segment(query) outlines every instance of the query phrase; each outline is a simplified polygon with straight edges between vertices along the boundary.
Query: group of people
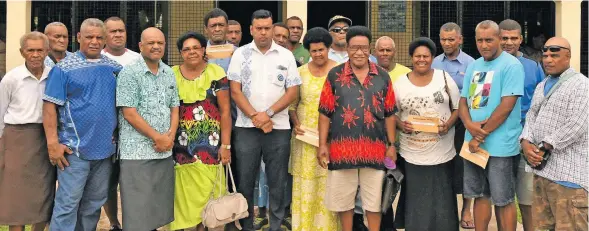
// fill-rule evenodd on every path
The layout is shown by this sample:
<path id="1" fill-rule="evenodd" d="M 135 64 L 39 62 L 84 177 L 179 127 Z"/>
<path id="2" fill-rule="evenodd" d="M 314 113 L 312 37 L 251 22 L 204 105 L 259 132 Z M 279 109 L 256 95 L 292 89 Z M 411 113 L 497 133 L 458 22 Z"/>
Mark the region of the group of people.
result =
<path id="1" fill-rule="evenodd" d="M 407 54 L 397 54 L 394 39 L 383 35 L 371 46 L 372 34 L 366 26 L 354 26 L 349 18 L 337 15 L 330 19 L 326 27 L 309 28 L 303 38 L 303 21 L 294 15 L 282 23 L 274 23 L 270 11 L 258 10 L 252 13 L 250 31 L 254 41 L 241 46 L 241 25 L 217 7 L 204 17 L 205 33 L 186 32 L 175 42 L 183 62 L 171 67 L 161 61 L 166 50 L 166 35 L 155 27 L 142 30 L 139 54 L 126 48 L 126 26 L 121 18 L 85 19 L 77 36 L 80 50 L 68 53 L 68 28 L 61 22 L 50 23 L 43 32 L 29 32 L 22 36 L 19 47 L 26 63 L 6 73 L 0 85 L 0 222 L 12 231 L 24 230 L 24 225 L 32 224 L 32 230 L 95 230 L 103 205 L 113 230 L 153 230 L 166 225 L 174 231 L 194 227 L 204 231 L 201 214 L 207 202 L 226 191 L 224 165 L 231 165 L 235 172 L 237 191 L 247 199 L 249 217 L 240 220 L 244 230 L 328 230 L 431 230 L 488 229 L 493 204 L 499 230 L 516 230 L 516 196 L 525 230 L 587 230 L 589 80 L 569 66 L 572 49 L 565 38 L 553 37 L 542 46 L 542 63 L 529 59 L 521 53 L 522 28 L 515 20 L 483 21 L 475 27 L 475 38 L 463 38 L 460 26 L 449 21 L 440 28 L 440 43 L 444 52 L 436 56 L 436 42 L 423 36 L 410 42 Z M 383 213 L 381 202 L 387 160 L 392 160 L 404 174 L 398 206 Z M 438 119 L 437 133 L 419 131 L 411 121 L 413 116 Z M 229 58 L 208 58 L 207 47 L 232 44 L 235 50 Z M 489 152 L 488 162 L 483 168 L 457 155 L 461 152 Z M 475 60 L 460 49 L 463 39 L 475 39 L 481 58 Z M 296 138 L 314 130 L 319 134 L 318 147 Z M 393 61 L 397 55 L 410 55 L 412 69 Z M 124 225 L 117 218 L 119 184 Z M 464 195 L 459 219 L 456 194 Z M 259 208 L 255 218 L 254 204 Z"/>

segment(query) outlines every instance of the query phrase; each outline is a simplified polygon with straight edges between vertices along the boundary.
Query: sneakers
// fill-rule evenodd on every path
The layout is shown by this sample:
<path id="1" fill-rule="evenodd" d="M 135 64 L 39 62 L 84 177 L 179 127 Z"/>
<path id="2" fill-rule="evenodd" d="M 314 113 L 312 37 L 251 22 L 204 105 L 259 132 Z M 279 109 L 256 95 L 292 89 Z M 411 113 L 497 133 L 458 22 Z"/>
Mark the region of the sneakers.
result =
<path id="1" fill-rule="evenodd" d="M 260 230 L 265 226 L 269 224 L 268 218 L 263 217 L 265 218 L 256 217 L 254 220 L 254 230 Z"/>
<path id="2" fill-rule="evenodd" d="M 282 227 L 284 227 L 288 230 L 292 230 L 292 226 L 291 222 L 292 218 L 290 217 L 286 217 L 288 218 L 283 219 L 282 223 Z"/>
<path id="3" fill-rule="evenodd" d="M 254 229 L 256 230 L 260 230 L 264 231 L 269 230 L 269 222 L 267 218 L 255 218 L 254 223 Z M 291 219 L 290 217 L 283 219 L 281 226 L 281 229 L 286 230 L 292 230 Z"/>

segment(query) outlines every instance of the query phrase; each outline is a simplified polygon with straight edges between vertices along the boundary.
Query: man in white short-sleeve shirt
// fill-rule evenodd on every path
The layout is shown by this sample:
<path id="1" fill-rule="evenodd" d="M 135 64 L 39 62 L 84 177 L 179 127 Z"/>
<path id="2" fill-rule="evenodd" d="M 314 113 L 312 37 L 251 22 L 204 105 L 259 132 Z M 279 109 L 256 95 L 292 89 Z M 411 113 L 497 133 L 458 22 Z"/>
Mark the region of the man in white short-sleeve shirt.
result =
<path id="1" fill-rule="evenodd" d="M 124 66 L 128 65 L 138 58 L 141 58 L 141 55 L 133 51 L 126 48 L 126 43 L 127 37 L 126 30 L 126 26 L 123 20 L 118 17 L 114 16 L 105 20 L 105 24 L 107 32 L 106 43 L 106 47 L 102 50 L 102 54 Z"/>
<path id="2" fill-rule="evenodd" d="M 272 14 L 266 10 L 258 10 L 253 13 L 250 30 L 255 41 L 237 49 L 234 53 L 229 66 L 228 77 L 231 82 L 232 97 L 238 108 L 236 125 L 234 131 L 234 142 L 236 154 L 236 170 L 239 180 L 237 184 L 238 191 L 244 195 L 247 200 L 249 213 L 254 215 L 253 204 L 255 178 L 259 171 L 261 159 L 265 163 L 269 189 L 270 231 L 280 230 L 281 222 L 285 216 L 286 199 L 283 193 L 286 189 L 286 185 L 290 147 L 290 127 L 287 106 L 298 97 L 298 87 L 301 83 L 294 57 L 289 50 L 278 45 L 273 42 L 273 27 Z M 253 216 L 243 219 L 243 230 L 253 230 Z"/>
<path id="3" fill-rule="evenodd" d="M 122 66 L 126 66 L 139 58 L 143 57 L 139 54 L 126 48 L 126 43 L 127 37 L 126 30 L 126 26 L 123 20 L 119 17 L 113 16 L 104 21 L 107 33 L 105 47 L 101 53 L 109 58 L 114 60 Z M 119 181 L 119 175 L 120 169 L 118 161 L 113 166 L 109 189 L 109 193 L 107 201 L 103 206 L 106 214 L 110 222 L 112 231 L 117 231 L 122 230 L 117 216 L 118 212 L 118 201 L 117 188 Z"/>

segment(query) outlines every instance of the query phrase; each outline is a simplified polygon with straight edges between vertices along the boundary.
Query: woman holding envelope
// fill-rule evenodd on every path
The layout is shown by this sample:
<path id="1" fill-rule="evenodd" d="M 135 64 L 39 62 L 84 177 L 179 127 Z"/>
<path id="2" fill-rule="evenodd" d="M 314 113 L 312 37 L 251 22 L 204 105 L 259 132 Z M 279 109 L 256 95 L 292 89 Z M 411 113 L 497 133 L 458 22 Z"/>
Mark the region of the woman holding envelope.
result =
<path id="1" fill-rule="evenodd" d="M 435 44 L 431 39 L 422 37 L 414 40 L 409 46 L 409 53 L 412 58 L 413 71 L 404 76 L 400 77 L 394 85 L 398 110 L 397 114 L 397 128 L 403 131 L 400 136 L 400 154 L 399 163 L 405 170 L 405 185 L 402 189 L 398 209 L 403 214 L 396 220 L 397 228 L 403 227 L 407 230 L 459 230 L 456 199 L 452 187 L 452 168 L 451 161 L 456 153 L 453 143 L 454 135 L 454 130 L 453 126 L 458 117 L 459 89 L 450 75 L 441 70 L 436 70 L 431 67 L 436 48 Z"/>
<path id="2" fill-rule="evenodd" d="M 336 214 L 328 210 L 323 203 L 327 173 L 327 170 L 320 167 L 317 161 L 317 151 L 318 135 L 317 131 L 319 114 L 318 110 L 320 94 L 327 75 L 331 68 L 337 65 L 335 61 L 328 59 L 328 51 L 333 39 L 328 31 L 322 28 L 317 27 L 309 30 L 303 40 L 303 46 L 310 52 L 312 59 L 309 63 L 298 68 L 303 83 L 300 87 L 300 98 L 293 103 L 289 109 L 290 118 L 294 125 L 295 137 L 293 136 L 291 147 L 291 172 L 293 176 L 292 209 L 292 231 L 320 230 L 331 231 L 338 231 L 338 219 Z M 315 135 L 317 139 L 313 142 Z"/>
<path id="3" fill-rule="evenodd" d="M 195 32 L 187 32 L 178 39 L 177 46 L 183 60 L 183 64 L 171 67 L 176 77 L 180 101 L 180 120 L 173 150 L 173 156 L 175 163 L 175 188 L 174 211 L 175 220 L 170 224 L 171 231 L 197 226 L 197 230 L 203 230 L 201 214 L 210 197 L 215 181 L 217 185 L 214 191 L 216 199 L 219 195 L 219 183 L 224 193 L 225 188 L 223 167 L 219 163 L 227 164 L 231 161 L 230 142 L 232 122 L 230 111 L 229 83 L 222 67 L 207 62 L 205 52 L 207 41 L 203 35 Z"/>

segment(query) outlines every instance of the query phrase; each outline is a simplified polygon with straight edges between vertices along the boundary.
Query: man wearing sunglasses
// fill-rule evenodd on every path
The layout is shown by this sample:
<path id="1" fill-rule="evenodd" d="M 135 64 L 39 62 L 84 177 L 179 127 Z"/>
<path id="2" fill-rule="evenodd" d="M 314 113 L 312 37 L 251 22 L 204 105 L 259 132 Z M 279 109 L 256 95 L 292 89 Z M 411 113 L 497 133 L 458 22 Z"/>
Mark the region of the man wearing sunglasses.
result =
<path id="1" fill-rule="evenodd" d="M 343 63 L 349 60 L 348 55 L 346 48 L 347 48 L 346 36 L 348 29 L 352 24 L 352 20 L 346 17 L 340 15 L 336 15 L 329 20 L 328 24 L 328 28 L 331 35 L 333 39 L 333 42 L 329 50 L 328 58 L 333 60 L 339 63 Z"/>
<path id="2" fill-rule="evenodd" d="M 529 164 L 525 169 L 534 173 L 533 209 L 535 230 L 588 230 L 587 217 L 587 208 L 589 181 L 587 176 L 589 172 L 587 167 L 589 163 L 588 146 L 589 137 L 588 132 L 589 117 L 588 113 L 589 105 L 589 80 L 583 75 L 570 67 L 571 51 L 570 45 L 566 39 L 559 37 L 555 37 L 548 40 L 542 49 L 543 53 L 542 62 L 548 77 L 538 85 L 534 93 L 531 107 L 527 114 L 526 122 L 520 140 L 524 154 Z M 545 165 L 540 169 L 531 169 L 545 161 Z M 548 158 L 544 159 L 546 153 L 552 153 Z"/>
<path id="3" fill-rule="evenodd" d="M 524 94 L 521 98 L 521 121 L 522 127 L 525 123 L 526 114 L 530 106 L 533 94 L 536 87 L 544 78 L 544 74 L 542 69 L 538 63 L 524 55 L 520 50 L 520 46 L 523 39 L 521 31 L 522 31 L 520 24 L 516 21 L 510 19 L 506 19 L 499 24 L 500 30 L 500 45 L 503 50 L 517 58 L 523 65 L 525 74 L 524 81 Z M 519 206 L 522 216 L 523 225 L 525 231 L 532 231 L 533 229 L 531 204 L 532 206 L 533 182 L 533 174 L 525 171 L 525 160 L 518 155 L 516 162 L 517 166 L 516 187 L 516 193 L 518 200 Z"/>

